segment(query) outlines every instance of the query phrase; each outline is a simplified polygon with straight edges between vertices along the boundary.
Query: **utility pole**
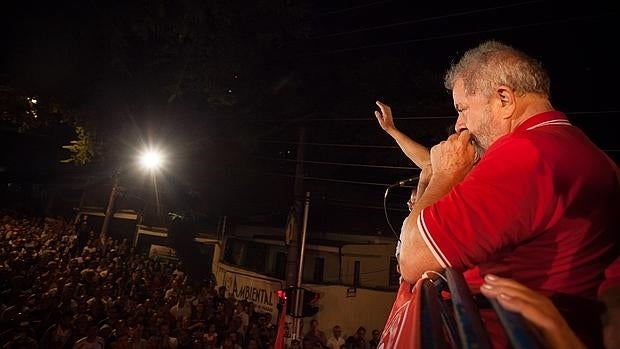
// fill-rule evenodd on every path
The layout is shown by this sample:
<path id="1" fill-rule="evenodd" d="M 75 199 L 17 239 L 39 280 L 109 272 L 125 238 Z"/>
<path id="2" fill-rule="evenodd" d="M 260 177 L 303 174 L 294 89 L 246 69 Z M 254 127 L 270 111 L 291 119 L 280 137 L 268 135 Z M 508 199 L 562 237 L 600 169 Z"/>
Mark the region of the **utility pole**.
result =
<path id="1" fill-rule="evenodd" d="M 110 223 L 113 213 L 114 205 L 117 195 L 118 195 L 119 175 L 118 171 L 116 171 L 113 176 L 112 183 L 112 187 L 109 198 L 101 230 L 101 235 L 102 239 L 107 240 L 108 232 Z"/>
<path id="2" fill-rule="evenodd" d="M 298 138 L 297 157 L 294 187 L 294 195 L 293 212 L 294 224 L 292 228 L 292 234 L 290 234 L 290 242 L 287 250 L 286 273 L 286 287 L 299 285 L 304 273 L 298 268 L 304 264 L 300 260 L 300 234 L 302 231 L 300 221 L 303 204 L 303 181 L 305 129 L 300 127 Z M 292 331 L 292 339 L 299 339 L 299 318 L 294 319 Z M 300 299 L 296 296 L 294 305 L 293 314 L 298 314 L 301 310 L 297 305 Z M 299 294 L 298 290 L 295 294 Z"/>
<path id="3" fill-rule="evenodd" d="M 293 211 L 295 224 L 287 252 L 286 279 L 286 285 L 291 286 L 296 284 L 298 270 L 299 242 L 301 215 L 303 205 L 302 201 L 303 197 L 303 169 L 305 132 L 305 128 L 300 128 L 299 131 L 297 151 L 297 158 L 295 179 L 294 188 L 294 198 Z"/>
<path id="4" fill-rule="evenodd" d="M 296 285 L 295 302 L 294 338 L 301 338 L 300 329 L 300 325 L 303 309 L 302 304 L 303 294 L 302 287 L 304 264 L 305 246 L 307 231 L 308 216 L 309 212 L 310 196 L 310 192 L 306 192 L 304 208 L 304 212 L 301 238 L 299 264 L 297 281 Z"/>

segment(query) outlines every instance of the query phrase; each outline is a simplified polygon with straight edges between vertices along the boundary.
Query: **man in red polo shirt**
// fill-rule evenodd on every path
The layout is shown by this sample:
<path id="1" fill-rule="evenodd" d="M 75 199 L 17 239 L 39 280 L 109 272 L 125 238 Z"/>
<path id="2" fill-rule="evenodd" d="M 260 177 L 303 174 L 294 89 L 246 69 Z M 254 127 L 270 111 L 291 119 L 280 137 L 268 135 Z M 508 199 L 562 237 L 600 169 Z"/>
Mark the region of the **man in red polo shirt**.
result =
<path id="1" fill-rule="evenodd" d="M 481 276 L 491 274 L 511 278 L 556 300 L 568 299 L 570 306 L 564 307 L 556 303 L 566 317 L 570 318 L 571 308 L 579 312 L 582 320 L 588 317 L 578 305 L 596 299 L 598 285 L 603 281 L 605 269 L 617 255 L 616 231 L 620 225 L 620 188 L 617 166 L 559 111 L 555 111 L 549 100 L 549 78 L 539 62 L 512 47 L 490 40 L 465 53 L 461 60 L 450 68 L 445 77 L 445 85 L 451 91 L 458 116 L 455 134 L 431 149 L 431 164 L 432 176 L 403 224 L 401 235 L 400 268 L 402 277 L 413 285 L 425 271 L 451 267 L 461 270 L 478 269 L 478 273 L 466 273 L 467 282 L 472 286 L 483 284 Z M 503 346 L 502 333 L 490 313 L 483 315 L 496 347 Z M 587 344 L 599 343 L 600 338 L 591 341 L 585 333 L 581 338 Z M 573 328 L 578 335 L 582 334 L 579 328 Z M 483 154 L 478 162 L 476 153 Z"/>

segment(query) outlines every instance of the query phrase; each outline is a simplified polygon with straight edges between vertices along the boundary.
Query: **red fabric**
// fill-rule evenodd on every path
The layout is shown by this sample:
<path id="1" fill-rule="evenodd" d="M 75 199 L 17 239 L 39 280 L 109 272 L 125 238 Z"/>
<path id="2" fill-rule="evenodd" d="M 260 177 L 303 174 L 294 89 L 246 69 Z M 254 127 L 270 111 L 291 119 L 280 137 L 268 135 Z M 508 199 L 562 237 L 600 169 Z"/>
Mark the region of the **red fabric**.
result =
<path id="1" fill-rule="evenodd" d="M 421 295 L 421 284 L 423 279 L 419 279 L 412 290 L 411 284 L 404 281 L 401 282 L 396 298 L 383 330 L 377 349 L 407 348 L 414 349 L 421 348 L 420 325 Z"/>
<path id="2" fill-rule="evenodd" d="M 424 209 L 418 218 L 418 226 L 424 240 L 441 265 L 463 271 L 478 266 L 479 272 L 465 273 L 468 284 L 481 284 L 480 276 L 490 273 L 515 279 L 529 287 L 547 293 L 562 293 L 595 299 L 598 285 L 603 281 L 603 272 L 616 255 L 618 242 L 616 229 L 620 224 L 620 186 L 617 179 L 617 166 L 578 129 L 570 125 L 564 114 L 555 111 L 540 114 L 527 120 L 512 133 L 497 140 L 486 152 L 468 176 L 440 201 Z"/>
<path id="3" fill-rule="evenodd" d="M 546 295 L 563 294 L 592 299 L 596 298 L 598 286 L 604 281 L 604 271 L 616 256 L 618 247 L 617 228 L 620 224 L 620 185 L 618 181 L 618 167 L 577 128 L 570 125 L 564 113 L 553 111 L 539 114 L 527 120 L 513 132 L 499 139 L 489 148 L 466 178 L 439 201 L 423 210 L 416 221 L 422 237 L 440 265 L 463 271 L 470 289 L 477 294 L 483 276 L 490 273 L 514 279 Z M 497 327 L 493 319 L 485 319 L 485 325 L 489 331 Z M 491 338 L 497 348 L 501 334 Z"/>
<path id="4" fill-rule="evenodd" d="M 285 349 L 284 339 L 285 331 L 286 315 L 287 313 L 286 302 L 287 301 L 283 302 L 281 311 L 277 326 L 277 331 L 276 338 L 274 344 L 274 349 Z"/>
<path id="5" fill-rule="evenodd" d="M 605 270 L 605 281 L 599 286 L 598 293 L 599 297 L 603 295 L 606 291 L 612 288 L 620 288 L 620 256 Z"/>

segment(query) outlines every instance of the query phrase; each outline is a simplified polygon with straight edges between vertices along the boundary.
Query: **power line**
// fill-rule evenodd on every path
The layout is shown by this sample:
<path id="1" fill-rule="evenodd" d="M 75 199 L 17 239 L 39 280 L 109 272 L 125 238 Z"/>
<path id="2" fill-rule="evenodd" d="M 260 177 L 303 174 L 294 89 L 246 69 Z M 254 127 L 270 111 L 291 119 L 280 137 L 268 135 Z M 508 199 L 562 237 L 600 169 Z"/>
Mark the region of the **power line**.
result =
<path id="1" fill-rule="evenodd" d="M 447 115 L 425 116 L 416 115 L 404 113 L 403 115 L 401 112 L 399 117 L 394 117 L 393 120 L 429 120 L 452 119 L 456 119 L 457 115 Z M 335 117 L 331 118 L 311 118 L 299 119 L 302 121 L 351 121 L 376 122 L 376 118 L 370 117 Z M 620 114 L 620 110 L 604 110 L 600 111 L 587 111 L 565 112 L 562 113 L 571 116 L 577 116 L 577 117 L 585 115 L 589 116 L 611 114 Z M 282 119 L 263 119 L 255 121 L 266 122 L 282 122 Z"/>
<path id="2" fill-rule="evenodd" d="M 312 164 L 331 165 L 346 166 L 357 167 L 374 168 L 391 169 L 414 170 L 419 168 L 411 167 L 396 166 L 378 165 L 359 164 L 351 163 L 333 162 L 323 161 L 311 161 L 307 160 L 299 161 L 295 159 L 289 159 L 266 157 L 256 157 L 256 158 L 264 160 L 282 161 L 298 163 L 300 162 L 306 164 Z"/>
<path id="3" fill-rule="evenodd" d="M 336 10 L 325 12 L 319 13 L 316 15 L 320 16 L 329 15 L 357 10 L 363 8 L 369 7 L 386 3 L 393 2 L 393 0 L 387 0 L 383 1 L 378 1 L 371 3 L 355 6 Z"/>
<path id="4" fill-rule="evenodd" d="M 324 202 L 328 205 L 344 207 L 351 208 L 364 208 L 371 209 L 384 210 L 384 207 L 382 206 L 356 204 L 338 203 L 336 202 Z M 408 208 L 402 208 L 391 206 L 387 208 L 391 211 L 395 211 L 408 212 Z"/>
<path id="5" fill-rule="evenodd" d="M 455 119 L 458 117 L 455 115 L 451 115 L 449 116 L 411 116 L 409 117 L 403 116 L 393 119 L 398 120 L 423 120 L 446 119 Z M 305 119 L 305 121 L 377 121 L 373 118 L 312 118 L 310 119 Z"/>
<path id="6" fill-rule="evenodd" d="M 379 44 L 367 45 L 355 47 L 332 50 L 324 51 L 313 53 L 291 56 L 295 58 L 314 56 L 327 54 L 349 52 L 374 48 L 381 48 L 385 47 L 409 44 L 428 41 L 449 39 L 474 35 L 490 33 L 525 28 L 551 24 L 565 23 L 577 21 L 591 20 L 596 18 L 603 17 L 601 14 L 597 16 L 583 16 L 549 21 L 503 27 L 485 30 L 474 31 L 452 34 L 447 34 L 414 39 L 396 41 Z"/>
<path id="7" fill-rule="evenodd" d="M 281 177 L 296 178 L 300 178 L 303 180 L 322 181 L 340 183 L 363 185 L 378 186 L 386 187 L 390 184 L 384 183 L 371 182 L 357 181 L 345 180 L 341 179 L 329 178 L 325 178 L 309 176 L 296 176 L 292 174 L 287 174 L 272 172 L 262 172 L 256 175 L 280 176 Z"/>
<path id="8" fill-rule="evenodd" d="M 365 148 L 388 149 L 398 149 L 398 146 L 388 146 L 380 145 L 346 144 L 324 143 L 308 142 L 302 143 L 290 141 L 265 140 L 259 140 L 259 142 L 268 143 L 281 144 L 300 145 L 323 146 L 336 147 L 359 148 Z M 620 152 L 620 149 L 601 149 L 602 151 L 607 152 Z M 399 169 L 399 167 L 395 167 L 393 168 Z M 408 169 L 416 169 L 415 167 Z M 371 166 L 370 164 L 366 166 Z"/>
<path id="9" fill-rule="evenodd" d="M 350 34 L 377 30 L 410 24 L 414 24 L 456 17 L 466 16 L 468 15 L 486 12 L 532 4 L 541 1 L 527 1 L 521 3 L 511 4 L 502 6 L 490 7 L 442 15 L 435 16 L 412 20 L 404 21 L 369 27 L 362 28 L 346 31 L 309 37 L 308 39 L 314 39 L 327 38 Z"/>
<path id="10" fill-rule="evenodd" d="M 352 144 L 346 144 L 326 143 L 306 142 L 302 143 L 291 141 L 266 140 L 260 140 L 258 141 L 264 143 L 285 144 L 298 145 L 298 144 L 302 145 L 321 146 L 346 147 L 355 148 L 373 148 L 394 149 L 398 149 L 398 146 L 376 145 Z"/>

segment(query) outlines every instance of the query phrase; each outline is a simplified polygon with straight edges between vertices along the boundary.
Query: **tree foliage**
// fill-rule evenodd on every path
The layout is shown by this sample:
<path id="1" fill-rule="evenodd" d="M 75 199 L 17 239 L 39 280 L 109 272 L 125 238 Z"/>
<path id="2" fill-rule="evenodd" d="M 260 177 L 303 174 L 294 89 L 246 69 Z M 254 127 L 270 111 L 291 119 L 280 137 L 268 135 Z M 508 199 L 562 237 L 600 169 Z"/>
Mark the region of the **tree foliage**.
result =
<path id="1" fill-rule="evenodd" d="M 288 40 L 304 36 L 308 29 L 309 1 L 270 0 L 248 1 L 187 0 L 173 1 L 157 0 L 145 2 L 138 1 L 93 3 L 65 8 L 60 11 L 58 4 L 43 4 L 37 9 L 46 16 L 30 17 L 16 24 L 13 30 L 27 36 L 16 41 L 14 48 L 19 50 L 19 70 L 10 71 L 11 85 L 35 92 L 38 97 L 36 106 L 28 103 L 27 95 L 8 88 L 0 91 L 2 119 L 22 131 L 45 126 L 51 122 L 62 122 L 77 130 L 77 138 L 64 148 L 72 152 L 71 162 L 78 164 L 90 161 L 111 150 L 110 145 L 121 144 L 119 137 L 129 138 L 124 129 L 141 128 L 153 118 L 172 119 L 163 122 L 185 125 L 193 131 L 201 127 L 201 121 L 171 110 L 189 110 L 206 115 L 209 110 L 228 115 L 250 110 L 261 103 L 273 78 L 267 68 L 267 61 L 274 50 Z M 95 146 L 94 134 L 98 135 L 100 146 Z M 51 28 L 47 30 L 30 30 L 35 27 Z"/>
<path id="2" fill-rule="evenodd" d="M 98 152 L 98 145 L 94 136 L 88 131 L 84 127 L 76 126 L 75 129 L 77 140 L 72 140 L 69 145 L 65 145 L 61 147 L 71 152 L 70 157 L 60 161 L 63 163 L 73 163 L 77 165 L 84 165 L 92 161 Z"/>

